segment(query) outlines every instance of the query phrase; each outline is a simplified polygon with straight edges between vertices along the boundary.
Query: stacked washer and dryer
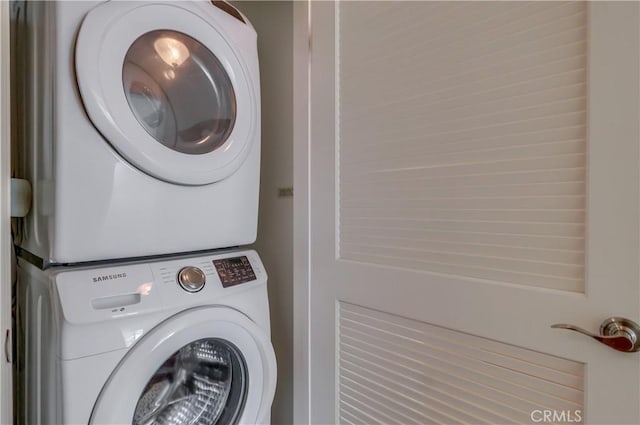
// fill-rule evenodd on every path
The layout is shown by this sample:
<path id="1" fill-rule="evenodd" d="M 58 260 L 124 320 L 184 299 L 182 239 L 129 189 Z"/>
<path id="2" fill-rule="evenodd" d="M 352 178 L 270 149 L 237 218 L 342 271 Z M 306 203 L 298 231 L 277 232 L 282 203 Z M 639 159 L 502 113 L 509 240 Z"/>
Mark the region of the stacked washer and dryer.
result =
<path id="1" fill-rule="evenodd" d="M 19 333 L 22 363 L 18 366 L 23 409 L 19 414 L 26 423 L 183 424 L 267 424 L 276 381 L 276 365 L 270 335 L 266 272 L 256 251 L 237 248 L 255 241 L 257 226 L 260 147 L 260 99 L 256 33 L 246 17 L 225 1 L 43 2 L 23 1 L 13 3 L 14 93 L 17 130 L 15 176 L 29 180 L 33 188 L 32 210 L 15 228 L 18 248 Z"/>

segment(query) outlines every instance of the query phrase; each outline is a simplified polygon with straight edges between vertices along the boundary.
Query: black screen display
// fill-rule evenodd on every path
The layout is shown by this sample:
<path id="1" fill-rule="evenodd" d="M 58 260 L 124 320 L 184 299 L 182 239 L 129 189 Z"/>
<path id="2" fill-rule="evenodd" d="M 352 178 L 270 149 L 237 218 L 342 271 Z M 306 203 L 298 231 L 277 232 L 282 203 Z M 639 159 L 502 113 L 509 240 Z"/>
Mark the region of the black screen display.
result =
<path id="1" fill-rule="evenodd" d="M 220 278 L 222 285 L 224 288 L 256 280 L 256 276 L 247 257 L 245 255 L 240 257 L 228 258 L 216 260 L 212 260 L 214 265 Z"/>

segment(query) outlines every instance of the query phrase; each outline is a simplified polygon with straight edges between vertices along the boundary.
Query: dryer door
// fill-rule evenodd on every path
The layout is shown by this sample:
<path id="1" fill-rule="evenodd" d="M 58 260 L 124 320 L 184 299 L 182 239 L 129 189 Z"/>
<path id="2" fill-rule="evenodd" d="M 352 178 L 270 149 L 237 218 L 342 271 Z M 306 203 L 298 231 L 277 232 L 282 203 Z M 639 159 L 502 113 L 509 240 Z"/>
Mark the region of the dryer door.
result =
<path id="1" fill-rule="evenodd" d="M 276 376 L 274 352 L 267 336 L 252 322 L 238 311 L 222 307 L 201 307 L 183 312 L 165 321 L 141 339 L 126 355 L 111 375 L 100 394 L 92 413 L 90 423 L 101 424 L 127 423 L 138 424 L 257 424 L 267 418 L 275 390 Z"/>
<path id="2" fill-rule="evenodd" d="M 87 13 L 79 32 L 76 47 L 76 61 L 77 81 L 86 110 L 94 125 L 118 152 L 139 169 L 159 179 L 179 184 L 198 185 L 213 183 L 234 173 L 245 159 L 252 144 L 259 142 L 259 101 L 255 31 L 248 25 L 228 15 L 206 2 L 148 3 L 122 2 L 108 2 Z"/>

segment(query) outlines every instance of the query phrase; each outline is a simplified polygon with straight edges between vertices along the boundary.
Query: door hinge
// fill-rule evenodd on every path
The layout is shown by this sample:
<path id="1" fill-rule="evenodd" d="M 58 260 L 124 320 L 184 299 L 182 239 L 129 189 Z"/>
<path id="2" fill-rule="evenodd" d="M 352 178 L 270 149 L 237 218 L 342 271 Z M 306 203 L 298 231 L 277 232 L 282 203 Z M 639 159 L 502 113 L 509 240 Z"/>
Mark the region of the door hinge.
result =
<path id="1" fill-rule="evenodd" d="M 278 188 L 278 197 L 292 197 L 293 195 L 293 187 L 285 187 L 281 188 Z"/>

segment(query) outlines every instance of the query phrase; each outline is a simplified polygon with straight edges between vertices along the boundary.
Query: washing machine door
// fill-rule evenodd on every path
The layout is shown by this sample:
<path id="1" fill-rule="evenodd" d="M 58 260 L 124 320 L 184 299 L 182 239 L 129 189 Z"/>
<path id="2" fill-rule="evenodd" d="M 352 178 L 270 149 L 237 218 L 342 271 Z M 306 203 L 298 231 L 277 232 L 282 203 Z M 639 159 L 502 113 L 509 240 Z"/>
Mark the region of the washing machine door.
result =
<path id="1" fill-rule="evenodd" d="M 247 317 L 235 310 L 222 307 L 202 307 L 185 311 L 161 323 L 133 346 L 112 373 L 100 394 L 89 422 L 93 424 L 192 424 L 209 425 L 256 424 L 267 419 L 275 390 L 276 376 L 275 356 L 268 337 Z"/>
<path id="2" fill-rule="evenodd" d="M 78 87 L 89 118 L 110 144 L 134 166 L 156 178 L 183 185 L 202 185 L 216 182 L 234 173 L 245 159 L 253 143 L 259 143 L 259 102 L 256 38 L 255 32 L 251 26 L 227 14 L 208 2 L 177 2 L 173 4 L 161 2 L 123 2 L 109 1 L 95 8 L 85 16 L 77 38 L 75 60 Z"/>

